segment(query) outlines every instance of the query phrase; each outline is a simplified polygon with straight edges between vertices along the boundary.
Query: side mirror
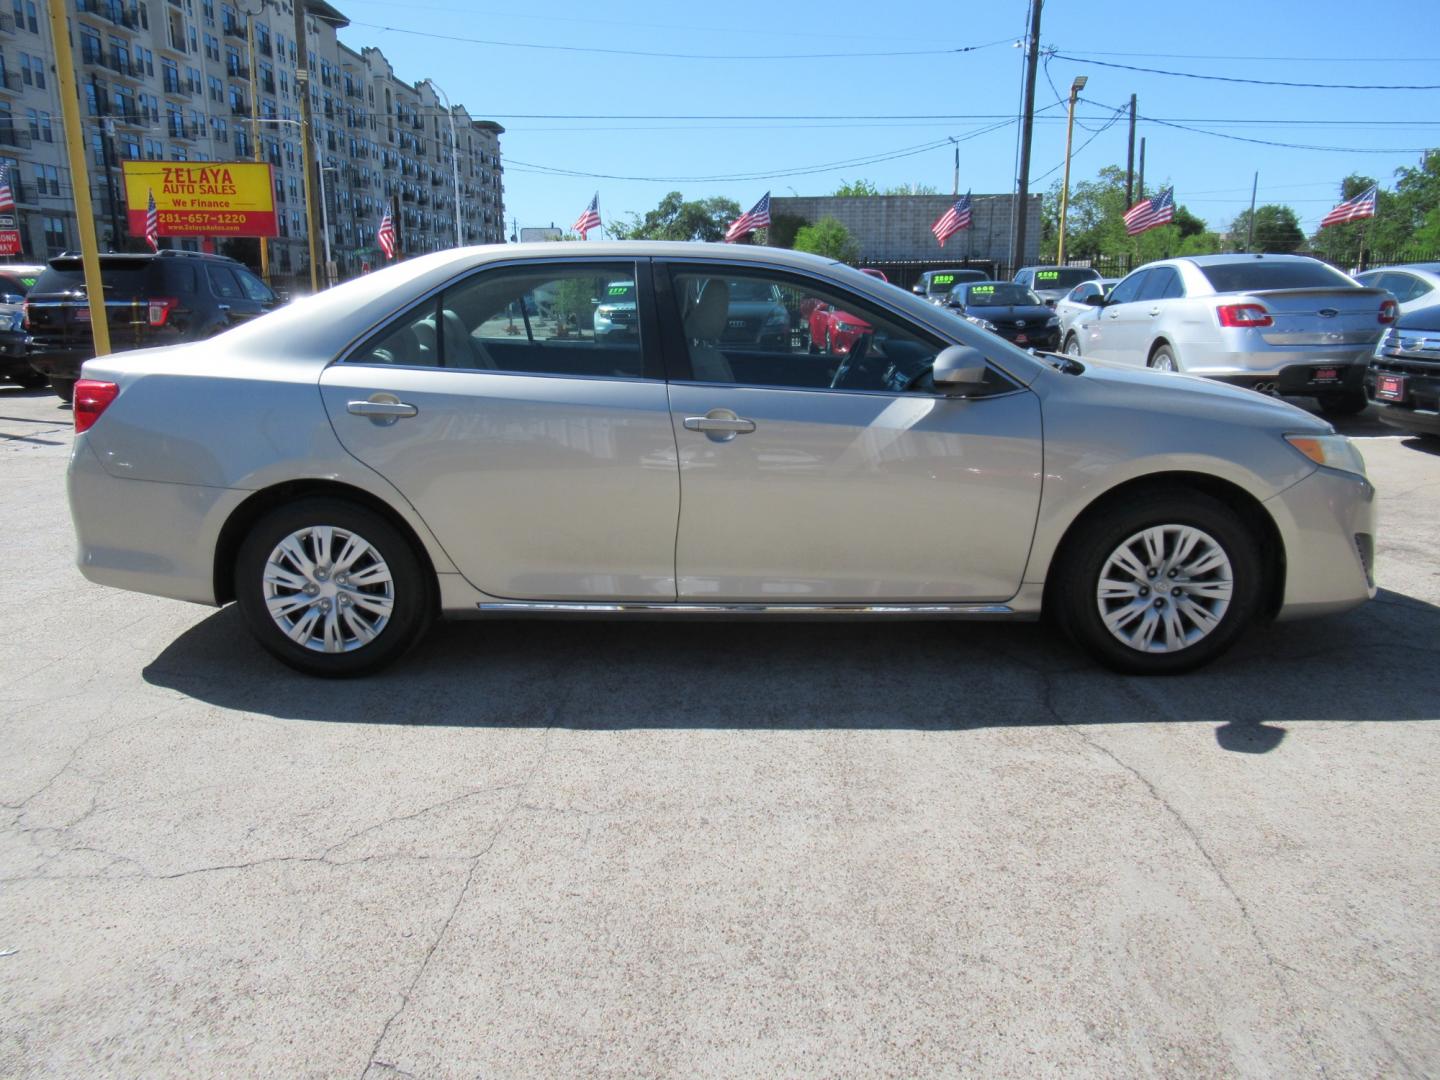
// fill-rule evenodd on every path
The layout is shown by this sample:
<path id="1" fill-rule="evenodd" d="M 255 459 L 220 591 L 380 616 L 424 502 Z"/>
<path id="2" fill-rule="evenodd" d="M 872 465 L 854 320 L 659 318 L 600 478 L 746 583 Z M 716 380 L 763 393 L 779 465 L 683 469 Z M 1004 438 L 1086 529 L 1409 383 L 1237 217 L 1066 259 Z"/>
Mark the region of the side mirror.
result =
<path id="1" fill-rule="evenodd" d="M 1104 296 L 1097 294 L 1087 294 L 1082 301 L 1085 305 L 1095 307 L 1101 307 L 1105 306 L 1106 301 Z"/>
<path id="2" fill-rule="evenodd" d="M 925 296 L 925 288 L 923 284 L 917 283 L 911 287 L 912 293 L 922 296 Z"/>
<path id="3" fill-rule="evenodd" d="M 953 396 L 965 396 L 966 391 L 984 382 L 987 370 L 987 359 L 979 350 L 968 346 L 953 345 L 944 349 L 937 355 L 933 364 L 932 379 L 937 389 Z"/>

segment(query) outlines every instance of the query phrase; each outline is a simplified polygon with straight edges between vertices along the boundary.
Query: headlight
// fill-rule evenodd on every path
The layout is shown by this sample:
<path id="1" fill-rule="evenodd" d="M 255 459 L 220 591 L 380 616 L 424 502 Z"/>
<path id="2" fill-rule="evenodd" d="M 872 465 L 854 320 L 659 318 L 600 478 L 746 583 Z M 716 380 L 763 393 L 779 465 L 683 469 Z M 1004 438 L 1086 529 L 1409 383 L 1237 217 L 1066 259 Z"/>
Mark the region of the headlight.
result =
<path id="1" fill-rule="evenodd" d="M 1059 320 L 1058 316 L 1052 316 L 1047 320 L 1046 327 L 1049 328 L 1057 328 L 1059 325 Z"/>
<path id="2" fill-rule="evenodd" d="M 843 333 L 863 333 L 867 328 L 861 325 L 841 321 L 836 323 L 836 331 Z"/>
<path id="3" fill-rule="evenodd" d="M 1317 465 L 1365 476 L 1366 469 L 1363 457 L 1350 439 L 1342 435 L 1312 435 L 1288 434 L 1283 437 L 1300 453 Z"/>
<path id="4" fill-rule="evenodd" d="M 984 330 L 994 332 L 996 328 L 995 324 L 988 320 L 978 317 L 967 315 L 965 317 L 966 321 Z"/>

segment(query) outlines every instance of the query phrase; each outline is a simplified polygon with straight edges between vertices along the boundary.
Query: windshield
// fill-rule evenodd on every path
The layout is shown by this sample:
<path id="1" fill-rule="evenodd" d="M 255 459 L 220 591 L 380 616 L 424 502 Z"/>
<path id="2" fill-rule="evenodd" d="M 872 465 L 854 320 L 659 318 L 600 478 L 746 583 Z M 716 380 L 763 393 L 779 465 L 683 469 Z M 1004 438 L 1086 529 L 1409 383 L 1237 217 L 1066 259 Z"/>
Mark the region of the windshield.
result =
<path id="1" fill-rule="evenodd" d="M 1034 270 L 1034 288 L 1048 290 L 1069 289 L 1082 282 L 1100 279 L 1099 273 L 1093 269 L 1081 267 L 1059 267 L 1057 268 L 1042 268 Z"/>
<path id="2" fill-rule="evenodd" d="M 991 282 L 966 286 L 964 294 L 965 306 L 1038 306 L 1042 303 L 1036 294 L 1024 286 L 1008 283 L 995 283 Z"/>
<path id="3" fill-rule="evenodd" d="M 948 295 L 957 285 L 982 279 L 977 271 L 960 271 L 942 271 L 932 274 L 928 283 L 928 295 L 935 296 Z"/>
<path id="4" fill-rule="evenodd" d="M 1345 275 L 1321 262 L 1308 260 L 1300 262 L 1266 262 L 1259 259 L 1213 265 L 1202 265 L 1200 269 L 1217 293 L 1297 288 L 1355 288 L 1355 282 Z"/>
<path id="5" fill-rule="evenodd" d="M 730 290 L 730 298 L 732 302 L 779 302 L 774 287 L 768 283 L 750 280 L 728 282 Z"/>

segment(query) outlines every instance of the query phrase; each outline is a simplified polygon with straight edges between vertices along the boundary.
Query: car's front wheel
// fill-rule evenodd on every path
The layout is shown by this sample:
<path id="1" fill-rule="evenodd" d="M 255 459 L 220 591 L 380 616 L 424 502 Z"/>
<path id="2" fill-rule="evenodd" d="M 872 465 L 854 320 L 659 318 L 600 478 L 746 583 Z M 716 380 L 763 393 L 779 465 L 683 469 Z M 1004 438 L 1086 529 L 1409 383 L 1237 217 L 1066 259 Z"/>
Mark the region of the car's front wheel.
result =
<path id="1" fill-rule="evenodd" d="M 1058 562 L 1058 577 L 1051 596 L 1061 623 L 1073 639 L 1113 670 L 1136 674 L 1168 674 L 1190 670 L 1207 663 L 1230 647 L 1254 618 L 1263 592 L 1263 563 L 1256 540 L 1247 524 L 1223 502 L 1199 492 L 1151 490 L 1110 506 L 1083 523 Z"/>
<path id="2" fill-rule="evenodd" d="M 1072 333 L 1067 336 L 1064 343 L 1063 350 L 1066 355 L 1077 358 L 1081 356 L 1081 347 L 1078 337 Z"/>
<path id="3" fill-rule="evenodd" d="M 235 567 L 235 596 L 250 628 L 261 645 L 287 665 L 316 676 L 343 677 L 368 674 L 397 659 L 419 640 L 434 613 L 433 585 L 411 544 L 393 525 L 371 510 L 339 499 L 309 498 L 272 510 L 254 525 L 241 545 Z"/>

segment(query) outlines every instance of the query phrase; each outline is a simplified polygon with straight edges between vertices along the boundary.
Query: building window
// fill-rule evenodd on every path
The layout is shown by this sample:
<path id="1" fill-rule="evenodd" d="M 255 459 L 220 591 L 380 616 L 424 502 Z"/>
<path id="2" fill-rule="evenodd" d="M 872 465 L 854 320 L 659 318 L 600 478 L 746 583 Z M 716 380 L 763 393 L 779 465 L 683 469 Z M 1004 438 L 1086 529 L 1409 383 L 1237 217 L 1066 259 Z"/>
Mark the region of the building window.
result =
<path id="1" fill-rule="evenodd" d="M 35 180 L 38 193 L 59 196 L 60 192 L 58 169 L 55 165 L 35 165 Z"/>
<path id="2" fill-rule="evenodd" d="M 144 141 L 144 155 L 147 160 L 157 161 L 165 159 L 164 148 L 163 143 L 158 140 L 147 138 Z"/>
<path id="3" fill-rule="evenodd" d="M 67 236 L 64 218 L 51 216 L 45 216 L 43 219 L 45 235 L 45 241 L 48 253 L 53 256 L 61 253 L 67 249 Z"/>
<path id="4" fill-rule="evenodd" d="M 42 58 L 21 52 L 21 59 L 22 75 L 24 83 L 42 89 L 46 87 L 45 63 Z"/>

